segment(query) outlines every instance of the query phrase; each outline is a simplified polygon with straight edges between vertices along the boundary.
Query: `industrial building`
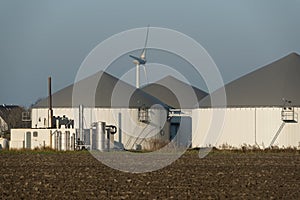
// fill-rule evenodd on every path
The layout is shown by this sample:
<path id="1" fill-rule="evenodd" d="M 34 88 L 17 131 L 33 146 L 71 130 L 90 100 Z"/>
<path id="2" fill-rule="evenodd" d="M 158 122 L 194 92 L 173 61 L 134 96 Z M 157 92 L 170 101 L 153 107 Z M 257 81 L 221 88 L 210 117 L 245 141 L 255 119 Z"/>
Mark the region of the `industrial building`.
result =
<path id="1" fill-rule="evenodd" d="M 170 121 L 170 140 L 177 144 L 177 146 L 190 147 L 192 139 L 192 110 L 199 107 L 198 103 L 205 97 L 209 94 L 189 84 L 179 80 L 171 76 L 166 76 L 166 77 L 154 83 L 149 84 L 140 89 L 155 97 L 166 104 L 171 107 L 170 111 L 169 116 L 171 116 Z"/>
<path id="2" fill-rule="evenodd" d="M 60 150 L 71 150 L 82 147 L 101 150 L 118 149 L 143 149 L 154 150 L 172 141 L 175 145 L 187 147 L 206 147 L 229 148 L 254 147 L 267 148 L 271 146 L 276 146 L 280 148 L 293 147 L 300 148 L 300 126 L 298 120 L 298 114 L 300 110 L 300 94 L 298 88 L 300 84 L 300 56 L 293 53 L 261 68 L 243 76 L 225 85 L 227 104 L 211 106 L 210 100 L 221 93 L 221 89 L 217 90 L 209 95 L 205 92 L 169 76 L 156 82 L 138 89 L 104 72 L 99 72 L 53 94 L 51 98 L 44 99 L 36 104 L 31 111 L 32 121 L 31 129 L 12 129 L 10 148 L 24 148 L 49 147 Z M 225 113 L 223 121 L 219 121 L 221 128 L 219 132 L 212 132 L 211 127 L 215 126 L 211 120 L 216 111 L 221 111 Z M 96 83 L 97 87 L 93 92 L 90 86 Z"/>
<path id="3" fill-rule="evenodd" d="M 227 100 L 227 108 L 223 105 L 216 105 L 212 108 L 210 104 L 210 98 L 214 95 L 218 95 L 219 90 L 204 98 L 200 103 L 200 108 L 194 109 L 192 113 L 193 125 L 193 136 L 192 147 L 202 147 L 213 146 L 221 148 L 240 148 L 243 146 L 254 146 L 262 148 L 267 148 L 271 146 L 276 146 L 282 148 L 293 147 L 300 148 L 300 125 L 298 121 L 298 115 L 300 112 L 300 94 L 299 90 L 300 82 L 300 56 L 294 53 L 291 54 L 235 80 L 225 85 Z M 210 128 L 215 125 L 211 123 L 213 112 L 218 110 L 224 111 L 225 116 L 222 129 L 221 133 L 213 133 L 209 132 Z M 215 134 L 216 138 L 209 138 L 208 132 L 210 135 Z"/>
<path id="4" fill-rule="evenodd" d="M 208 93 L 198 88 L 188 84 L 175 78 L 172 76 L 168 76 L 154 83 L 152 83 L 147 85 L 142 88 L 141 89 L 147 93 L 155 97 L 169 106 L 175 109 L 193 109 L 199 106 L 198 104 L 202 99 L 208 95 Z"/>
<path id="5" fill-rule="evenodd" d="M 99 72 L 93 75 L 54 93 L 52 96 L 50 91 L 49 97 L 42 100 L 33 107 L 31 112 L 32 120 L 32 129 L 13 129 L 11 135 L 11 148 L 34 148 L 49 147 L 60 150 L 74 150 L 75 148 L 106 149 L 155 149 L 169 142 L 169 133 L 170 125 L 167 119 L 168 111 L 168 106 L 152 96 L 104 72 Z M 96 84 L 96 91 L 90 91 L 94 84 Z M 91 92 L 95 95 L 91 96 Z M 102 135 L 99 135 L 99 130 Z"/>

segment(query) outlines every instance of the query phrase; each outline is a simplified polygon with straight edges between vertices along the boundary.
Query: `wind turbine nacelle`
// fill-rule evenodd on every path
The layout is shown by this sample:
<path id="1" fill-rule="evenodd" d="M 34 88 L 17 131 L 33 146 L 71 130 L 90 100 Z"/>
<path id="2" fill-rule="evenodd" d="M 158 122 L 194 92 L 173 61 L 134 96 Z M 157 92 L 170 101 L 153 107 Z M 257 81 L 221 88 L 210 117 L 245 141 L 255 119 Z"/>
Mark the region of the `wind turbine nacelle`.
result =
<path id="1" fill-rule="evenodd" d="M 137 65 L 141 63 L 137 60 L 133 60 L 133 63 Z"/>

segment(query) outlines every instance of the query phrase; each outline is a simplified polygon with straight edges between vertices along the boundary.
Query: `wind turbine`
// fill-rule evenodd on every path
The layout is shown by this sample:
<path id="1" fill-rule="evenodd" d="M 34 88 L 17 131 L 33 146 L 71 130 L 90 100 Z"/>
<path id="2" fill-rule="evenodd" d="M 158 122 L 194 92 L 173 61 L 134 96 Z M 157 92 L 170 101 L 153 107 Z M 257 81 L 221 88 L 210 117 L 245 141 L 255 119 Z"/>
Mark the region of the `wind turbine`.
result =
<path id="1" fill-rule="evenodd" d="M 148 24 L 147 30 L 145 42 L 144 47 L 140 56 L 140 57 L 135 56 L 131 55 L 128 55 L 135 60 L 133 60 L 133 63 L 136 64 L 136 88 L 139 88 L 140 80 L 140 66 L 141 64 L 144 68 L 145 76 L 147 80 L 147 77 L 145 65 L 147 61 L 146 60 L 146 47 L 148 39 L 149 27 L 149 25 Z"/>

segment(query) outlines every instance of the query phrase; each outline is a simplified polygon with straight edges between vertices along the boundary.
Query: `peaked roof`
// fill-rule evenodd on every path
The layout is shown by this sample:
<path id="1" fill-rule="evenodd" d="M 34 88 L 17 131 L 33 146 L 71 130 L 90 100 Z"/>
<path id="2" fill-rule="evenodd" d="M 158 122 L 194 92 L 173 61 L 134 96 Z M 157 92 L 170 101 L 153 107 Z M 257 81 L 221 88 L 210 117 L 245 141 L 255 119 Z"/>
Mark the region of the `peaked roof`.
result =
<path id="1" fill-rule="evenodd" d="M 19 106 L 15 105 L 8 105 L 2 104 L 4 105 L 0 105 L 0 117 L 6 122 L 8 122 L 11 114 L 15 114 L 17 112 L 22 112 L 23 110 L 24 109 Z"/>
<path id="2" fill-rule="evenodd" d="M 227 107 L 248 107 L 279 106 L 283 105 L 282 99 L 284 98 L 291 101 L 293 106 L 300 106 L 300 62 L 300 57 L 297 53 L 292 53 L 274 62 L 241 77 L 225 85 L 225 89 L 227 98 Z M 200 107 L 210 107 L 210 97 L 220 93 L 220 88 L 208 96 L 200 102 Z M 214 105 L 217 106 L 224 107 L 221 105 Z"/>
<path id="3" fill-rule="evenodd" d="M 198 107 L 197 106 L 198 102 L 202 99 L 207 95 L 207 93 L 197 88 L 179 80 L 171 76 L 166 76 L 166 77 L 154 83 L 147 85 L 146 86 L 142 88 L 142 90 L 155 97 L 171 107 L 176 108 L 185 108 L 185 109 Z"/>
<path id="4" fill-rule="evenodd" d="M 6 124 L 8 126 L 0 127 L 0 132 L 2 131 L 4 132 L 9 130 L 12 128 L 28 128 L 30 124 L 27 122 L 23 122 L 22 119 L 22 112 L 26 111 L 25 110 L 23 107 L 15 105 L 8 105 L 2 104 L 4 105 L 0 105 L 0 118 L 2 118 Z"/>
<path id="5" fill-rule="evenodd" d="M 52 95 L 52 107 L 70 107 L 74 106 L 76 107 L 81 104 L 87 107 L 118 108 L 139 108 L 143 106 L 150 107 L 155 104 L 159 104 L 165 107 L 167 107 L 166 105 L 154 97 L 128 84 L 105 72 L 99 71 L 101 72 L 95 73 L 95 74 L 66 87 L 60 90 Z M 43 108 L 48 107 L 48 98 L 45 98 L 32 107 L 36 108 Z"/>

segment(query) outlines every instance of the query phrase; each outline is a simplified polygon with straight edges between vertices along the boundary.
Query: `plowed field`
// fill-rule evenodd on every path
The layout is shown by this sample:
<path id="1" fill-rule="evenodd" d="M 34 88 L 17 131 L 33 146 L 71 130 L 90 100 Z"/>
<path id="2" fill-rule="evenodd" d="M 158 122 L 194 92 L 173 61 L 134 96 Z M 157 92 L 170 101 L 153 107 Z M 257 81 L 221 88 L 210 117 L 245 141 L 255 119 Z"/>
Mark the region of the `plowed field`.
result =
<path id="1" fill-rule="evenodd" d="M 255 198 L 266 199 L 300 199 L 300 158 L 299 151 L 287 152 L 259 152 L 253 153 L 213 151 L 203 159 L 199 159 L 197 150 L 186 152 L 181 158 L 165 168 L 149 173 L 135 174 L 117 171 L 104 165 L 87 152 L 68 152 L 64 153 L 52 152 L 0 152 L 0 198 L 5 199 L 218 199 L 222 198 L 251 199 Z"/>

